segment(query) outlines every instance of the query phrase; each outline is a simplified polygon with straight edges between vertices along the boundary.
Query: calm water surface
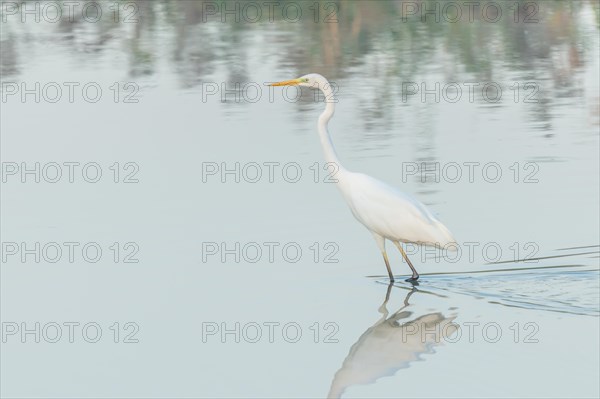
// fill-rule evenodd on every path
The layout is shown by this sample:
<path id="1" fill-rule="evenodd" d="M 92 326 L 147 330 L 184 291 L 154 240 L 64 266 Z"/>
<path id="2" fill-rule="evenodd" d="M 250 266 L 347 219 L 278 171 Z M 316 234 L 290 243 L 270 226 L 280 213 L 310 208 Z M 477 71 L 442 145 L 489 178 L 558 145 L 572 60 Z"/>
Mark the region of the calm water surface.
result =
<path id="1" fill-rule="evenodd" d="M 599 321 L 599 10 L 597 1 L 537 2 L 536 23 L 522 23 L 529 10 L 521 10 L 518 24 L 507 4 L 499 21 L 422 22 L 417 15 L 404 19 L 402 1 L 320 3 L 319 23 L 314 23 L 314 3 L 299 2 L 304 15 L 296 24 L 278 14 L 273 22 L 222 21 L 201 1 L 119 3 L 119 21 L 115 23 L 107 2 L 101 21 L 20 22 L 20 13 L 4 12 L 1 41 L 2 121 L 2 243 L 79 243 L 72 263 L 66 250 L 56 263 L 48 262 L 55 252 L 21 257 L 4 246 L 0 285 L 3 329 L 62 324 L 62 338 L 51 344 L 46 335 L 6 335 L 2 341 L 1 394 L 7 397 L 502 397 L 597 397 L 599 393 Z M 455 254 L 408 248 L 422 279 L 416 288 L 402 281 L 388 286 L 384 264 L 369 233 L 353 219 L 325 170 L 315 124 L 324 103 L 310 91 L 268 90 L 264 83 L 294 78 L 310 72 L 321 73 L 336 85 L 338 104 L 329 129 L 345 167 L 368 173 L 418 197 L 451 229 L 462 249 Z M 64 176 L 56 183 L 9 174 L 6 167 L 59 162 Z M 103 332 L 97 343 L 87 343 L 78 329 L 71 343 L 64 322 L 98 323 Z M 103 174 L 97 183 L 86 182 L 79 169 L 71 183 L 64 162 L 97 163 Z M 91 241 L 103 249 L 99 262 L 84 259 L 79 248 Z M 394 272 L 403 277 L 409 271 L 395 248 L 388 248 Z M 89 82 L 102 88 L 98 102 L 86 101 L 80 89 Z M 52 103 L 41 88 L 53 82 L 64 89 L 60 100 Z M 40 82 L 40 102 L 32 95 L 8 94 L 12 89 L 33 88 Z M 335 5 L 337 23 L 323 23 L 329 4 Z M 78 82 L 70 103 L 65 82 Z M 121 21 L 134 10 L 138 23 Z M 131 332 L 138 343 L 123 343 Z"/>

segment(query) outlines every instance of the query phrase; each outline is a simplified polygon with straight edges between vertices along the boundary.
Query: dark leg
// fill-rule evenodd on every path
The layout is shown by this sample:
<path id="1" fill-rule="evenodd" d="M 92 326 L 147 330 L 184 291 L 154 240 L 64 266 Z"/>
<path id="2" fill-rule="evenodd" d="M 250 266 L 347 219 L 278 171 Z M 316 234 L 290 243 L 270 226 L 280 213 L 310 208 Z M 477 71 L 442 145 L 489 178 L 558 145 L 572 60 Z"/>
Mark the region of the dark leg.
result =
<path id="1" fill-rule="evenodd" d="M 388 258 L 386 252 L 382 252 L 386 266 L 389 275 L 390 281 L 393 283 L 395 281 L 392 273 Z"/>
<path id="2" fill-rule="evenodd" d="M 404 281 L 411 282 L 415 282 L 419 279 L 419 275 L 409 259 L 408 258 L 400 243 L 398 242 L 397 242 L 395 243 L 398 248 L 403 256 L 403 257 L 408 264 L 412 271 L 412 277 L 408 279 Z"/>

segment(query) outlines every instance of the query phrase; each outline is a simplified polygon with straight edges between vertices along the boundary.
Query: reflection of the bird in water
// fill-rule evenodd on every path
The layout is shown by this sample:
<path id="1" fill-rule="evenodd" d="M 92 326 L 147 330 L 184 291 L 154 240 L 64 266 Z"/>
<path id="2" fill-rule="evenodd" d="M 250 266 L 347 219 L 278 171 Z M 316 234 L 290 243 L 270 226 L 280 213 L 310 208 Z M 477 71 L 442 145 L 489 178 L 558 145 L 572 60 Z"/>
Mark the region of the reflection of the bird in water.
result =
<path id="1" fill-rule="evenodd" d="M 365 331 L 351 348 L 341 367 L 334 376 L 328 396 L 330 398 L 339 398 L 349 386 L 373 383 L 382 377 L 394 375 L 398 370 L 409 367 L 410 363 L 419 360 L 421 355 L 434 353 L 434 347 L 443 343 L 445 338 L 453 335 L 457 330 L 457 326 L 452 322 L 457 315 L 447 317 L 439 312 L 417 315 L 408 310 L 409 306 L 409 298 L 418 290 L 413 286 L 406 296 L 403 306 L 390 316 L 387 307 L 393 284 L 389 284 L 384 302 L 379 309 L 382 316 L 376 323 Z"/>

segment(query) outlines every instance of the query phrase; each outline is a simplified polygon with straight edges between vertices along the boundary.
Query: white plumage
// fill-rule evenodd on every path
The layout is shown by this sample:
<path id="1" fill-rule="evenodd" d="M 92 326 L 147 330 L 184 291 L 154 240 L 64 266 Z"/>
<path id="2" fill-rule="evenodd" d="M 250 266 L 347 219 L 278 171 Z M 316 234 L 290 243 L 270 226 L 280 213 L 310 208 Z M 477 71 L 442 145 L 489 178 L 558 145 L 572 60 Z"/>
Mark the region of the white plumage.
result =
<path id="1" fill-rule="evenodd" d="M 410 196 L 387 184 L 362 173 L 347 172 L 340 180 L 338 186 L 343 195 L 355 218 L 372 232 L 394 242 L 405 242 L 443 247 L 454 242 L 453 237 L 444 225 L 439 222 L 427 209 L 424 205 Z"/>

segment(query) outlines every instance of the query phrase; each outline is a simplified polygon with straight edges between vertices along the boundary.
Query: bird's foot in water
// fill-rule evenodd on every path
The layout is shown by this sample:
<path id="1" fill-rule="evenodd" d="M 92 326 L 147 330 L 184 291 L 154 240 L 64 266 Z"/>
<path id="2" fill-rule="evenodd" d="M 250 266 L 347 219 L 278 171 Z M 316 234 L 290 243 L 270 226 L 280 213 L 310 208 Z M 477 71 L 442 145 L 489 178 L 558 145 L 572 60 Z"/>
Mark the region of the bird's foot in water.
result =
<path id="1" fill-rule="evenodd" d="M 418 276 L 413 276 L 407 279 L 405 279 L 405 281 L 410 283 L 414 285 L 418 285 L 418 280 L 419 276 L 417 275 Z"/>

